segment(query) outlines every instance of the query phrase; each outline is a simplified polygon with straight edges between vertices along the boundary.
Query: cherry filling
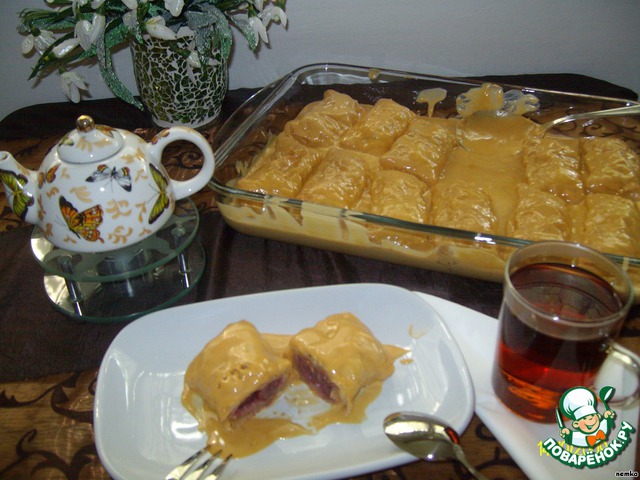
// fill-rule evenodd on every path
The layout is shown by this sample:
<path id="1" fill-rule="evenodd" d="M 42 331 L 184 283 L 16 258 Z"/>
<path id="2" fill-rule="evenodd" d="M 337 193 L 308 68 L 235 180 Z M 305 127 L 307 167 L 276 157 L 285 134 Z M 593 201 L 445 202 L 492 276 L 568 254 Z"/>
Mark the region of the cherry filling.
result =
<path id="1" fill-rule="evenodd" d="M 299 355 L 294 355 L 293 363 L 301 378 L 316 394 L 326 401 L 332 403 L 337 403 L 337 395 L 333 392 L 336 392 L 338 388 L 329 378 L 323 370 L 315 366 L 309 358 Z"/>
<path id="2" fill-rule="evenodd" d="M 261 389 L 257 390 L 247 397 L 233 412 L 230 416 L 231 420 L 236 420 L 245 417 L 251 416 L 255 414 L 259 411 L 273 402 L 285 385 L 286 381 L 286 377 L 282 376 L 269 383 Z"/>

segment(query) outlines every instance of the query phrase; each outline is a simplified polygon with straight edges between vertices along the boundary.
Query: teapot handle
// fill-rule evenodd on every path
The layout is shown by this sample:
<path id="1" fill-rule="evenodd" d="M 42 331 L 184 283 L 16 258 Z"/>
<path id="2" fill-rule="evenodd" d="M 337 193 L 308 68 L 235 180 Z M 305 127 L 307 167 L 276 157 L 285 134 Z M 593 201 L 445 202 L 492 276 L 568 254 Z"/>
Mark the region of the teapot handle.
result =
<path id="1" fill-rule="evenodd" d="M 181 181 L 172 179 L 171 182 L 176 201 L 182 199 L 196 193 L 203 188 L 210 180 L 214 172 L 215 167 L 215 163 L 213 151 L 208 141 L 198 132 L 192 129 L 185 127 L 176 126 L 163 130 L 156 135 L 151 142 L 148 152 L 150 161 L 158 165 L 161 163 L 162 153 L 165 147 L 174 141 L 183 140 L 193 143 L 199 148 L 203 156 L 203 163 L 199 172 L 193 177 L 187 180 Z"/>

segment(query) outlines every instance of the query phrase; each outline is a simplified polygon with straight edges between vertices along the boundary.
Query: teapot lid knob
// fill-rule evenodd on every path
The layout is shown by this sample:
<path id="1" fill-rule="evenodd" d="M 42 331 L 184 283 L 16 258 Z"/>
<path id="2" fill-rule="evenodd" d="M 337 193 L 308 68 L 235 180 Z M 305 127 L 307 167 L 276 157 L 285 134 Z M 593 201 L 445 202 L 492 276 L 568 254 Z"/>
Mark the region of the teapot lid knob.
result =
<path id="1" fill-rule="evenodd" d="M 90 131 L 95 128 L 95 123 L 92 117 L 88 115 L 81 115 L 76 122 L 76 127 L 78 131 L 85 133 Z"/>
<path id="2" fill-rule="evenodd" d="M 104 161 L 118 153 L 124 145 L 124 139 L 118 130 L 113 128 L 102 125 L 96 125 L 92 117 L 87 115 L 82 115 L 76 119 L 76 129 L 68 133 L 58 144 L 58 153 L 63 161 L 74 163 L 80 163 L 84 164 Z"/>

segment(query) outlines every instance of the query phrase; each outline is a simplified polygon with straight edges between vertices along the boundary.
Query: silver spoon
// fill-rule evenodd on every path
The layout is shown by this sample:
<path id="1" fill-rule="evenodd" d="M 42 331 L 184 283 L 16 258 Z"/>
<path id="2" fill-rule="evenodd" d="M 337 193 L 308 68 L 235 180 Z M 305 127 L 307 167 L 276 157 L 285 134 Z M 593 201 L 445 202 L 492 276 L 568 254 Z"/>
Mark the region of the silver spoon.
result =
<path id="1" fill-rule="evenodd" d="M 640 105 L 633 105 L 629 106 L 582 113 L 572 114 L 544 123 L 542 126 L 545 131 L 560 124 L 578 120 L 602 118 L 606 117 L 630 115 L 635 115 L 640 114 Z"/>
<path id="2" fill-rule="evenodd" d="M 426 461 L 443 461 L 458 460 L 477 480 L 489 480 L 468 462 L 459 443 L 459 437 L 455 430 L 442 421 L 421 413 L 409 412 L 399 412 L 387 416 L 384 422 L 384 431 L 387 436 L 395 445 L 413 455 Z"/>

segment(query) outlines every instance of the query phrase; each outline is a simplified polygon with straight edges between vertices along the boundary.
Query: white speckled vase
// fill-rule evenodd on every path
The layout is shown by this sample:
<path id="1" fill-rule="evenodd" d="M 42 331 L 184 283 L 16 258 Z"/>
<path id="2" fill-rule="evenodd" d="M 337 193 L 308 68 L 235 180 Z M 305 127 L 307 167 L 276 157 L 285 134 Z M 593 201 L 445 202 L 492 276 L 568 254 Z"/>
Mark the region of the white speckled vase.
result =
<path id="1" fill-rule="evenodd" d="M 142 101 L 151 113 L 153 122 L 159 127 L 184 126 L 192 128 L 200 128 L 211 124 L 218 118 L 228 86 L 228 70 L 226 61 L 219 49 L 212 51 L 209 63 L 201 68 L 191 67 L 184 53 L 194 49 L 193 36 L 180 37 L 176 40 L 163 40 L 145 36 L 144 43 L 132 42 L 131 47 L 135 78 Z"/>

